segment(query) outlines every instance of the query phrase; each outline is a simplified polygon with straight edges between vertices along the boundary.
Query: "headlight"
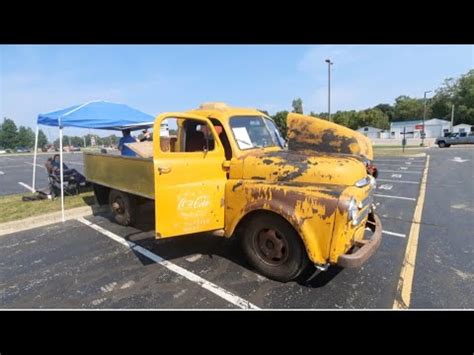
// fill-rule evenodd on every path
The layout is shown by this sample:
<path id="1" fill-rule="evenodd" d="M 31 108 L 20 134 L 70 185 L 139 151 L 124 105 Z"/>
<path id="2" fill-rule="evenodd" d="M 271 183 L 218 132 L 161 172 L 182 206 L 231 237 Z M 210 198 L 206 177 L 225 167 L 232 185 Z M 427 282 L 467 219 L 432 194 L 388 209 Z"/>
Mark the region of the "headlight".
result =
<path id="1" fill-rule="evenodd" d="M 351 198 L 348 208 L 348 217 L 349 221 L 353 221 L 357 219 L 357 215 L 358 209 L 356 200 L 353 198 Z"/>

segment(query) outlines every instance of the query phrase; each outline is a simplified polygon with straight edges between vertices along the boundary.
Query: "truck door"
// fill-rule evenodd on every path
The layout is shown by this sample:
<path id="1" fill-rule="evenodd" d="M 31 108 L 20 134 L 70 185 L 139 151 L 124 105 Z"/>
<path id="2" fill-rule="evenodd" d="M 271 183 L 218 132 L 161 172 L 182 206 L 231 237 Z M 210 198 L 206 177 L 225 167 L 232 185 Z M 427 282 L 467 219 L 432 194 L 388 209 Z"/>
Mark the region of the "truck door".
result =
<path id="1" fill-rule="evenodd" d="M 225 159 L 225 154 L 212 123 L 207 119 L 200 116 L 184 113 L 169 113 L 158 116 L 154 125 L 154 132 L 159 132 L 163 123 L 167 124 L 168 130 L 166 135 L 154 138 L 155 213 L 155 228 L 157 238 L 171 237 L 206 231 L 216 230 L 224 228 L 224 198 L 226 178 L 226 171 L 223 166 Z"/>

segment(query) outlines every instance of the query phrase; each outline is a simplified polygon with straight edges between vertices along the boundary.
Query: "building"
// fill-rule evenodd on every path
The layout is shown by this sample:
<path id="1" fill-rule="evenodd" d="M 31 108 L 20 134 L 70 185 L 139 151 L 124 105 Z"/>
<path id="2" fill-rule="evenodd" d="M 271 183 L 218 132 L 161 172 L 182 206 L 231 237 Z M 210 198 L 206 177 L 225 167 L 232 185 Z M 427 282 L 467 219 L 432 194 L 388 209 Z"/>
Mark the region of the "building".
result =
<path id="1" fill-rule="evenodd" d="M 455 133 L 459 133 L 461 137 L 467 135 L 469 135 L 469 133 L 474 132 L 474 126 L 467 124 L 460 124 L 453 126 L 452 132 Z"/>
<path id="2" fill-rule="evenodd" d="M 380 135 L 383 130 L 378 128 L 368 126 L 362 127 L 361 127 L 356 130 L 369 138 L 380 138 Z"/>
<path id="3" fill-rule="evenodd" d="M 406 134 L 406 138 L 420 138 L 423 127 L 423 120 L 411 120 L 409 121 L 397 121 L 391 122 L 390 127 L 390 138 L 398 139 L 403 138 L 403 133 L 405 128 Z M 425 121 L 425 130 L 426 138 L 435 138 L 444 135 L 444 132 L 450 132 L 450 121 L 434 118 Z"/>

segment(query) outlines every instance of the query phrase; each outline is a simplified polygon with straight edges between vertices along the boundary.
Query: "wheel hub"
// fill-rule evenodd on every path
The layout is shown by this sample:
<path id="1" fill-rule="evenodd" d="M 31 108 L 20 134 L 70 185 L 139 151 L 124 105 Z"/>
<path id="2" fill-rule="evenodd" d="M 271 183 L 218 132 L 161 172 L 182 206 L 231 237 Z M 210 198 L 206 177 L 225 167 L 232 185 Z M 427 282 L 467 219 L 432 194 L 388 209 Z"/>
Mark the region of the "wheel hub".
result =
<path id="1" fill-rule="evenodd" d="M 119 198 L 117 198 L 112 204 L 112 208 L 116 213 L 121 214 L 124 212 L 123 201 Z"/>
<path id="2" fill-rule="evenodd" d="M 285 261 L 288 255 L 288 246 L 285 239 L 274 229 L 268 228 L 269 229 L 264 229 L 259 232 L 257 238 L 257 242 L 259 253 L 264 260 L 268 263 L 275 265 L 279 265 Z"/>

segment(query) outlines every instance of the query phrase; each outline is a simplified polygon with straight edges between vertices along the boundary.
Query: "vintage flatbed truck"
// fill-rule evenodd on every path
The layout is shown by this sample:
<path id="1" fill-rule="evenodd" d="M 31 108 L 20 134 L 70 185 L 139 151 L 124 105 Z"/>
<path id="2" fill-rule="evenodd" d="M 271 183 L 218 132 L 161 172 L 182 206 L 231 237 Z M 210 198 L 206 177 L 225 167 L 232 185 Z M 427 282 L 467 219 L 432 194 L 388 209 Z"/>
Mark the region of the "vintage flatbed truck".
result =
<path id="1" fill-rule="evenodd" d="M 347 128 L 321 119 L 290 113 L 287 118 L 288 142 L 284 141 L 273 121 L 258 110 L 230 107 L 220 103 L 209 103 L 189 112 L 160 114 L 155 120 L 153 132 L 160 132 L 161 123 L 166 122 L 171 133 L 166 137 L 154 136 L 152 157 L 138 158 L 107 154 L 84 153 L 85 176 L 92 182 L 98 203 L 110 205 L 116 221 L 123 225 L 134 224 L 140 203 L 147 200 L 154 200 L 156 238 L 165 238 L 209 232 L 226 237 L 236 236 L 241 239 L 243 249 L 251 264 L 261 273 L 269 278 L 285 282 L 297 278 L 311 264 L 323 270 L 332 264 L 347 267 L 359 267 L 373 254 L 380 244 L 382 227 L 380 220 L 374 212 L 373 193 L 375 187 L 372 145 L 365 136 Z M 365 239 L 366 226 L 374 232 L 370 239 Z"/>

